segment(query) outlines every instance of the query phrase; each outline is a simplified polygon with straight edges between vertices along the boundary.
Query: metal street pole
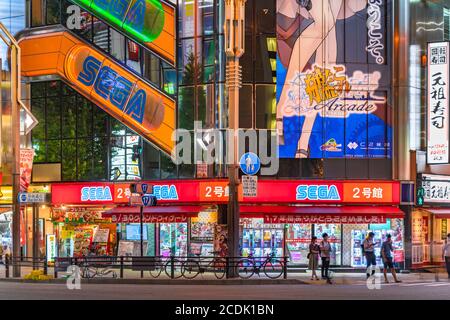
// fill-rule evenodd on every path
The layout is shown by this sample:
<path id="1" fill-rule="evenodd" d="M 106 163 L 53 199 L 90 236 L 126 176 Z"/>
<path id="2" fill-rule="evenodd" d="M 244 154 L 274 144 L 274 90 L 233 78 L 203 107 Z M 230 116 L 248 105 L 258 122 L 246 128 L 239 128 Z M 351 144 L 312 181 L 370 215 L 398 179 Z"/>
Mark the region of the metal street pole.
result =
<path id="1" fill-rule="evenodd" d="M 238 173 L 238 159 L 239 143 L 238 139 L 239 119 L 239 90 L 241 86 L 241 67 L 239 64 L 239 58 L 243 55 L 245 48 L 244 43 L 245 21 L 245 6 L 246 0 L 225 0 L 225 24 L 224 28 L 225 36 L 225 48 L 227 56 L 226 79 L 228 94 L 229 129 L 233 134 L 233 150 L 228 149 L 228 152 L 233 152 L 233 162 L 228 164 L 229 190 L 229 198 L 227 215 L 228 235 L 228 253 L 230 257 L 240 257 L 239 242 L 239 214 L 238 191 L 239 182 Z M 237 277 L 235 268 L 232 267 L 229 271 L 229 277 Z"/>
<path id="2" fill-rule="evenodd" d="M 143 258 L 144 254 L 143 245 L 143 211 L 144 207 L 142 204 L 140 207 L 140 250 L 141 260 L 141 264 L 143 264 Z M 144 273 L 142 267 L 144 266 L 141 266 L 141 278 L 145 277 L 144 276 Z"/>
<path id="3" fill-rule="evenodd" d="M 20 48 L 16 40 L 4 26 L 4 25 L 0 23 L 0 29 L 3 34 L 0 34 L 1 39 L 5 44 L 9 46 L 10 51 L 11 79 L 11 117 L 12 121 L 11 125 L 12 135 L 11 140 L 13 161 L 12 162 L 12 176 L 13 198 L 12 244 L 13 277 L 20 277 L 20 267 L 18 264 L 20 257 L 20 227 L 21 221 L 20 204 L 18 200 L 18 195 L 20 191 L 20 109 L 23 104 L 20 100 Z"/>

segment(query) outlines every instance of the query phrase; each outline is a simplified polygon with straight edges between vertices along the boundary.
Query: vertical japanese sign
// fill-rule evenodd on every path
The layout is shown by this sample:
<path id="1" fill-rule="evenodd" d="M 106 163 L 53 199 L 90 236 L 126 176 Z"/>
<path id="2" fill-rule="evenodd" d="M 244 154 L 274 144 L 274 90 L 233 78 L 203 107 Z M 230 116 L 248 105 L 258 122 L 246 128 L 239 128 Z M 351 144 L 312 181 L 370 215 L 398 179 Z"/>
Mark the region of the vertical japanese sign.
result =
<path id="1" fill-rule="evenodd" d="M 20 192 L 27 192 L 28 187 L 31 181 L 32 168 L 33 162 L 34 153 L 34 149 L 21 149 L 20 152 Z"/>
<path id="2" fill-rule="evenodd" d="M 449 102 L 448 98 L 449 92 L 449 42 L 428 43 L 428 77 L 427 86 L 428 92 L 427 131 L 427 164 L 442 164 L 449 163 Z"/>
<path id="3" fill-rule="evenodd" d="M 47 262 L 54 262 L 56 255 L 56 236 L 53 234 L 48 234 L 46 237 L 46 254 Z"/>

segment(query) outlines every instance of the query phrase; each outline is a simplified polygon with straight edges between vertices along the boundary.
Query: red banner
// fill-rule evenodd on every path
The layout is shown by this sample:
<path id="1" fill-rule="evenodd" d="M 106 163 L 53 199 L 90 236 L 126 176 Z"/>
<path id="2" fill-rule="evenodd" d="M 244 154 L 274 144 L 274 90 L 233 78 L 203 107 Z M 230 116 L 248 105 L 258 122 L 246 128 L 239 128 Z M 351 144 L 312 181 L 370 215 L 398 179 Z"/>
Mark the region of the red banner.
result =
<path id="1" fill-rule="evenodd" d="M 334 203 L 338 204 L 349 203 L 366 203 L 389 204 L 398 204 L 400 196 L 399 182 L 389 181 L 340 181 L 326 180 L 322 181 L 282 180 L 259 180 L 257 187 L 257 197 L 243 197 L 241 184 L 239 188 L 239 201 L 246 203 L 304 203 L 329 204 Z"/>
<path id="2" fill-rule="evenodd" d="M 186 214 L 180 214 L 174 215 L 160 214 L 154 215 L 148 214 L 144 214 L 143 219 L 143 223 L 188 223 L 188 218 L 192 215 Z M 128 214 L 112 214 L 111 219 L 112 223 L 140 223 L 140 213 L 130 213 Z"/>
<path id="3" fill-rule="evenodd" d="M 257 197 L 242 197 L 242 186 L 239 187 L 239 202 L 244 203 L 287 203 L 292 204 L 296 203 L 315 204 L 358 204 L 367 203 L 392 205 L 399 203 L 399 182 L 389 181 L 335 181 L 329 180 L 325 181 L 285 180 L 259 180 L 257 186 Z M 221 179 L 208 180 L 184 180 L 144 181 L 153 187 L 153 194 L 157 199 L 159 203 L 227 203 L 229 198 L 228 181 Z M 130 195 L 130 183 L 102 183 L 65 183 L 52 185 L 52 204 L 128 204 Z"/>
<path id="4" fill-rule="evenodd" d="M 27 192 L 28 186 L 29 186 L 31 181 L 32 169 L 34 153 L 34 149 L 20 149 L 20 192 Z"/>
<path id="5" fill-rule="evenodd" d="M 303 224 L 382 224 L 387 222 L 385 216 L 379 215 L 375 215 L 367 216 L 363 215 L 353 216 L 343 216 L 335 215 L 337 216 L 325 215 L 264 215 L 264 222 L 270 224 L 284 224 L 288 223 Z"/>

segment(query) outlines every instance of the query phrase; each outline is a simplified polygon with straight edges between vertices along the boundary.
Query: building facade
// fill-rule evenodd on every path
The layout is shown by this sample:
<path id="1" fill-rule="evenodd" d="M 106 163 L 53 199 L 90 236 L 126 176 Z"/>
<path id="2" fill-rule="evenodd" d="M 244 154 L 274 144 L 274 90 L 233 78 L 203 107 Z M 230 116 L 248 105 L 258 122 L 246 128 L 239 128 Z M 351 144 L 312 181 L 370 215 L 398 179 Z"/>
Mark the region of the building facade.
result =
<path id="1" fill-rule="evenodd" d="M 200 121 L 204 129 L 226 130 L 228 110 L 224 42 L 225 5 L 223 0 L 160 1 L 160 6 L 150 8 L 165 15 L 160 34 L 149 42 L 128 29 L 121 29 L 97 2 L 89 6 L 78 0 L 32 0 L 27 3 L 27 28 L 18 35 L 25 59 L 23 76 L 27 89 L 26 102 L 40 123 L 28 137 L 27 146 L 34 149 L 32 188 L 52 193 L 52 201 L 39 209 L 43 249 L 45 235 L 56 235 L 56 255 L 62 257 L 88 254 L 139 255 L 139 221 L 137 209 L 129 206 L 129 185 L 136 180 L 150 182 L 159 201 L 157 207 L 146 209 L 144 235 L 146 255 L 185 256 L 192 253 L 211 254 L 219 248 L 217 226 L 225 227 L 228 192 L 225 166 L 221 163 L 208 164 L 197 162 L 174 164 L 165 145 L 168 131 L 158 131 L 162 123 L 194 133 L 195 121 Z M 370 230 L 375 232 L 378 246 L 389 232 L 395 239 L 395 260 L 400 267 L 408 266 L 416 255 L 414 227 L 416 213 L 402 196 L 402 181 L 416 181 L 415 170 L 404 170 L 402 159 L 408 158 L 411 169 L 415 167 L 411 150 L 416 150 L 417 164 L 427 144 L 424 138 L 426 115 L 425 91 L 426 71 L 423 61 L 427 42 L 445 40 L 448 16 L 444 1 L 401 2 L 393 0 L 371 1 L 348 1 L 246 0 L 245 52 L 241 59 L 242 77 L 240 100 L 239 127 L 276 138 L 278 146 L 271 155 L 278 162 L 278 171 L 268 174 L 258 173 L 257 196 L 245 196 L 240 189 L 240 243 L 242 255 L 265 256 L 270 253 L 288 257 L 293 265 L 306 265 L 309 240 L 314 235 L 330 234 L 333 247 L 332 265 L 361 268 L 366 264 L 359 244 Z M 129 106 L 139 91 L 118 91 L 117 82 L 126 90 L 128 82 L 163 101 L 165 110 L 174 110 L 175 117 L 166 111 L 162 120 L 145 128 L 137 121 L 135 104 Z M 48 40 L 50 36 L 61 43 L 58 54 L 65 62 L 63 70 L 51 57 L 51 51 L 33 49 L 33 39 Z M 404 71 L 393 57 L 408 48 L 410 69 Z M 408 95 L 399 94 L 399 75 L 408 72 Z M 84 60 L 87 56 L 96 57 L 92 69 L 98 71 L 91 80 Z M 73 43 L 90 53 L 77 58 Z M 203 145 L 194 139 L 191 158 Z M 172 29 L 173 48 L 161 38 L 170 34 Z M 40 67 L 26 56 L 43 59 Z M 405 43 L 393 41 L 399 34 L 406 37 Z M 408 115 L 408 126 L 403 126 L 402 112 Z M 122 100 L 120 93 L 129 95 L 129 100 Z M 414 19 L 404 18 L 409 13 Z"/>

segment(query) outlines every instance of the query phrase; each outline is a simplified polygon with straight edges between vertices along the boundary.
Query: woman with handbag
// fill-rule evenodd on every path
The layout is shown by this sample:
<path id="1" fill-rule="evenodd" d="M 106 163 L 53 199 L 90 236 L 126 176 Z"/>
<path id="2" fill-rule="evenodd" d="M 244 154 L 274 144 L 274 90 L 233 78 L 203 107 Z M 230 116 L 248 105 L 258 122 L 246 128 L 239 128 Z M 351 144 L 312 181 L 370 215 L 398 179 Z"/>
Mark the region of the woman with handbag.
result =
<path id="1" fill-rule="evenodd" d="M 309 252 L 307 258 L 308 256 L 309 262 L 309 267 L 312 271 L 311 280 L 315 280 L 313 279 L 319 280 L 318 275 L 317 277 L 316 271 L 318 267 L 319 262 L 320 248 L 318 244 L 317 243 L 317 238 L 318 237 L 314 236 L 311 238 L 311 242 L 309 246 Z"/>

